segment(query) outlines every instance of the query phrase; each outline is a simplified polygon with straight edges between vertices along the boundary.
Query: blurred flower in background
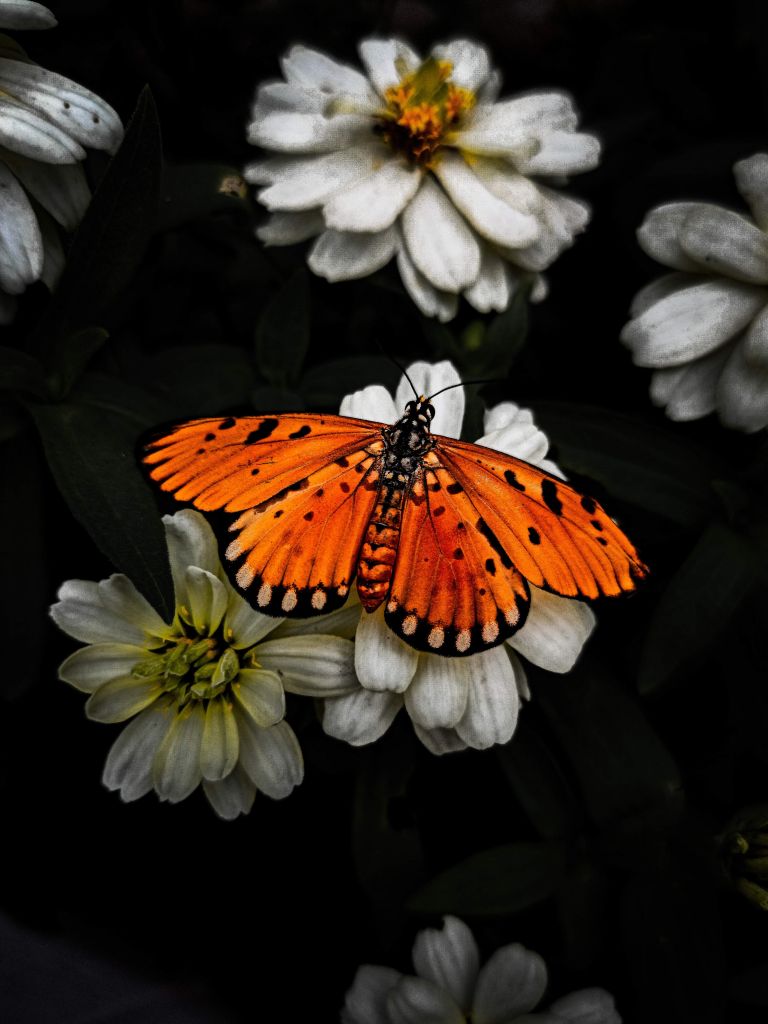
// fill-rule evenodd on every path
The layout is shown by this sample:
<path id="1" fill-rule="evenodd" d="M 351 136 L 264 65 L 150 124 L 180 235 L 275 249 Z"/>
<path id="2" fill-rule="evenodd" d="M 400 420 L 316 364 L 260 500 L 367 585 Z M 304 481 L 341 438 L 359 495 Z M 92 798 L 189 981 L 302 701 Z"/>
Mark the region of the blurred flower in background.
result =
<path id="1" fill-rule="evenodd" d="M 519 656 L 548 671 L 563 673 L 571 670 L 595 624 L 594 614 L 584 602 L 552 595 L 531 585 L 531 604 L 525 624 L 506 642 L 490 650 L 463 658 L 449 658 L 417 651 L 398 638 L 385 624 L 383 606 L 373 613 L 363 613 L 355 636 L 355 668 L 361 685 L 353 692 L 325 700 L 323 726 L 327 733 L 357 746 L 375 741 L 388 729 L 398 711 L 404 706 L 421 741 L 436 755 L 470 747 L 481 749 L 508 742 L 515 730 L 521 696 L 529 697 L 525 671 Z M 476 442 L 516 456 L 562 477 L 559 468 L 546 458 L 548 439 L 534 424 L 531 413 L 507 401 L 485 412 L 485 434 Z M 373 385 L 344 398 L 339 412 L 394 423 L 412 395 L 411 385 L 402 377 L 394 399 L 381 385 Z M 425 396 L 460 382 L 460 377 L 450 361 L 434 364 L 416 362 L 406 369 L 417 391 Z M 465 401 L 463 389 L 457 387 L 438 398 L 432 432 L 454 438 L 460 435 Z"/>
<path id="2" fill-rule="evenodd" d="M 719 850 L 722 864 L 728 879 L 735 889 L 763 911 L 768 911 L 768 804 L 745 808 L 732 818 L 719 839 Z"/>
<path id="3" fill-rule="evenodd" d="M 115 111 L 98 96 L 69 79 L 36 65 L 13 39 L 0 34 L 0 325 L 10 322 L 15 312 L 15 298 L 30 284 L 41 279 L 52 289 L 65 262 L 58 227 L 70 232 L 77 226 L 90 200 L 90 192 L 80 163 L 86 156 L 85 146 L 114 152 L 122 137 L 122 125 Z M 38 29 L 56 26 L 55 16 L 44 6 L 23 0 L 0 0 L 0 28 Z"/>
<path id="4" fill-rule="evenodd" d="M 644 252 L 675 271 L 651 282 L 636 295 L 631 308 L 632 319 L 620 335 L 637 365 L 654 368 L 650 387 L 651 400 L 676 421 L 694 420 L 716 411 L 723 425 L 751 433 L 768 425 L 768 167 L 768 154 L 760 153 L 736 162 L 733 169 L 738 189 L 749 205 L 751 216 L 705 202 L 672 202 L 652 209 L 637 232 Z"/>
<path id="5" fill-rule="evenodd" d="M 508 1024 L 539 1021 L 543 1024 L 622 1024 L 612 996 L 601 988 L 584 989 L 557 1000 L 543 1013 L 530 1014 L 543 998 L 547 985 L 547 967 L 539 955 L 516 943 L 499 948 L 481 968 L 478 946 L 471 931 L 458 917 L 445 916 L 442 929 L 428 928 L 418 933 L 413 948 L 413 963 L 417 975 L 406 975 L 385 966 L 361 965 L 347 994 L 341 1017 L 343 1024 Z"/>
<path id="6" fill-rule="evenodd" d="M 274 798 L 286 797 L 303 778 L 302 754 L 296 736 L 285 720 L 285 690 L 315 696 L 343 693 L 354 686 L 353 643 L 339 636 L 323 634 L 302 635 L 298 622 L 281 634 L 281 620 L 255 612 L 227 581 L 220 566 L 215 536 L 204 517 L 196 511 L 184 510 L 164 518 L 177 610 L 172 623 L 165 623 L 125 576 L 115 575 L 99 583 L 72 579 L 63 584 L 50 614 L 63 631 L 89 645 L 76 651 L 60 665 L 59 678 L 90 695 L 85 709 L 91 719 L 111 723 L 131 720 L 111 748 L 103 774 L 104 784 L 130 802 L 155 789 L 160 799 L 174 803 L 187 798 L 200 783 L 216 814 L 228 819 L 250 810 L 257 789 Z"/>
<path id="7" fill-rule="evenodd" d="M 422 313 L 447 321 L 456 315 L 460 293 L 480 312 L 504 311 L 523 275 L 539 275 L 588 224 L 589 207 L 551 188 L 566 176 L 596 167 L 601 147 L 594 136 L 576 131 L 578 118 L 570 98 L 562 92 L 536 92 L 497 102 L 501 80 L 482 44 L 460 39 L 434 47 L 426 60 L 399 39 L 367 39 L 358 46 L 365 74 L 304 46 L 293 46 L 280 63 L 286 81 L 268 82 L 258 88 L 248 132 L 249 142 L 280 154 L 249 165 L 245 178 L 262 187 L 257 198 L 273 215 L 257 234 L 267 245 L 286 245 L 315 238 L 307 260 L 312 271 L 332 282 L 367 276 L 395 258 L 405 288 Z M 545 283 L 536 277 L 531 294 L 535 300 L 545 295 Z"/>

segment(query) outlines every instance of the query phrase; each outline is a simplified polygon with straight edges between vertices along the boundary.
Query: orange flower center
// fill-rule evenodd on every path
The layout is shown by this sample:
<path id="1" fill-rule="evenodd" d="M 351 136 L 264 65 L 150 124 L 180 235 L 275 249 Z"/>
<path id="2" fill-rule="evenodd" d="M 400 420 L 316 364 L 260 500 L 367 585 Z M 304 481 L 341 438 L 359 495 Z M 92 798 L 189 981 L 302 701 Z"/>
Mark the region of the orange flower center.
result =
<path id="1" fill-rule="evenodd" d="M 462 117 L 476 103 L 473 92 L 455 85 L 450 78 L 453 68 L 451 63 L 430 57 L 413 73 L 404 74 L 400 82 L 385 92 L 387 107 L 376 127 L 377 133 L 394 149 L 405 156 L 410 162 L 428 169 L 433 165 L 438 151 L 448 133 L 459 125 Z"/>

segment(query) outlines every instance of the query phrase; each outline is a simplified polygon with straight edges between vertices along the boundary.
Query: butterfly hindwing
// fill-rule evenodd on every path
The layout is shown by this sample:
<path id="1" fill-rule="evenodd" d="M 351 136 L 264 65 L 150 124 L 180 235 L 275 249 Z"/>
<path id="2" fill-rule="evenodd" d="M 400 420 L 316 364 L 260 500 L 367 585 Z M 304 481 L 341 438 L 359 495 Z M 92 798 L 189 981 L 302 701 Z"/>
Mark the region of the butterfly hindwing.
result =
<path id="1" fill-rule="evenodd" d="M 436 470 L 437 479 L 461 489 L 453 496 L 468 516 L 473 509 L 476 528 L 485 535 L 490 546 L 502 551 L 529 582 L 563 596 L 595 598 L 600 594 L 611 596 L 633 590 L 646 571 L 635 549 L 620 529 L 594 499 L 583 496 L 557 477 L 523 461 L 494 450 L 445 438 L 438 438 L 435 454 L 444 468 Z"/>
<path id="2" fill-rule="evenodd" d="M 410 645 L 420 650 L 452 656 L 469 655 L 494 646 L 523 625 L 529 604 L 529 592 L 526 582 L 511 562 L 499 558 L 476 527 L 477 514 L 468 502 L 456 503 L 454 481 L 442 470 L 438 471 L 428 466 L 438 464 L 433 452 L 424 459 L 427 467 L 413 482 L 404 506 L 399 544 L 390 593 L 385 609 L 386 623 Z"/>

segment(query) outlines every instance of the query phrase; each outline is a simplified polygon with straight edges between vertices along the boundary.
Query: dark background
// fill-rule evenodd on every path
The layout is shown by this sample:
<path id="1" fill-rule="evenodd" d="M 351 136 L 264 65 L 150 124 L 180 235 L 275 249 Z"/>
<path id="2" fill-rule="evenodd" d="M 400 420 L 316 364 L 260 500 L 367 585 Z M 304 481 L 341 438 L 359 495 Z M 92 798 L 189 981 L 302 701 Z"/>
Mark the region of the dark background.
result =
<path id="1" fill-rule="evenodd" d="M 766 147 L 768 14 L 760 3 L 656 3 L 627 0 L 460 0 L 446 8 L 427 2 L 73 2 L 54 3 L 58 29 L 15 34 L 35 60 L 97 91 L 128 121 L 146 84 L 157 107 L 144 95 L 126 145 L 108 175 L 104 154 L 90 154 L 87 172 L 103 186 L 95 213 L 73 244 L 71 267 L 54 302 L 41 284 L 30 289 L 0 344 L 41 355 L 56 379 L 44 394 L 6 390 L 0 410 L 3 565 L 0 746 L 1 892 L 6 914 L 0 982 L 0 1017 L 13 1022 L 334 1020 L 359 962 L 385 963 L 407 971 L 414 932 L 452 911 L 471 923 L 485 955 L 515 940 L 541 952 L 550 968 L 550 998 L 590 984 L 608 988 L 629 1023 L 768 1021 L 768 917 L 726 884 L 719 838 L 735 813 L 767 799 L 765 439 L 726 432 L 714 420 L 672 425 L 647 400 L 648 371 L 635 368 L 617 338 L 635 290 L 660 271 L 638 248 L 633 234 L 649 206 L 667 200 L 700 197 L 743 208 L 730 174 L 733 161 Z M 103 760 L 119 729 L 86 721 L 82 696 L 56 679 L 56 666 L 76 645 L 47 622 L 46 609 L 64 578 L 99 579 L 131 562 L 120 540 L 133 535 L 151 559 L 161 541 L 143 511 L 153 502 L 132 457 L 142 432 L 172 418 L 228 411 L 336 408 L 344 392 L 399 377 L 379 347 L 400 360 L 453 358 L 466 377 L 499 377 L 480 392 L 488 404 L 507 398 L 532 407 L 569 476 L 599 497 L 636 541 L 653 574 L 639 596 L 598 606 L 599 626 L 575 672 L 563 678 L 530 669 L 533 697 L 508 748 L 434 758 L 418 744 L 403 713 L 382 742 L 358 751 L 323 736 L 310 700 L 288 705 L 306 758 L 306 781 L 285 802 L 259 797 L 250 816 L 230 824 L 217 819 L 199 792 L 179 806 L 160 805 L 153 795 L 127 806 L 99 784 Z M 278 75 L 278 56 L 298 41 L 354 63 L 359 37 L 403 34 L 420 48 L 461 35 L 481 40 L 505 74 L 504 93 L 549 86 L 572 91 L 584 126 L 604 140 L 602 165 L 568 186 L 594 206 L 590 228 L 548 272 L 551 296 L 526 317 L 521 303 L 491 323 L 466 306 L 447 328 L 422 320 L 389 267 L 371 279 L 333 286 L 302 272 L 304 248 L 262 250 L 252 233 L 262 214 L 251 199 L 218 194 L 215 183 L 256 156 L 244 137 L 255 84 Z M 125 496 L 121 523 L 105 516 L 105 495 Z M 478 436 L 479 399 L 471 399 L 467 436 Z"/>

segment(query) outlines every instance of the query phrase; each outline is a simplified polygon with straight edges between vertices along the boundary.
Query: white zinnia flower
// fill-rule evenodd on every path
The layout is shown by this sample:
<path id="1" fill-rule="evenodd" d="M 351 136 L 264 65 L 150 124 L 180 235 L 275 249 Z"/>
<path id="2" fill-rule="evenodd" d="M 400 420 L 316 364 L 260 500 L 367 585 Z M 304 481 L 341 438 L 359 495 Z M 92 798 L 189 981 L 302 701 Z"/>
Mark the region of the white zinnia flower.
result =
<path id="1" fill-rule="evenodd" d="M 445 916 L 442 929 L 426 929 L 418 933 L 413 948 L 413 961 L 416 975 L 404 975 L 392 968 L 370 965 L 361 966 L 347 995 L 341 1016 L 342 1024 L 510 1024 L 539 1021 L 544 1024 L 622 1024 L 612 996 L 601 988 L 584 989 L 557 1000 L 544 1013 L 530 1014 L 544 996 L 547 985 L 547 967 L 539 955 L 516 943 L 499 948 L 481 968 L 478 946 L 471 931 L 458 917 Z"/>
<path id="2" fill-rule="evenodd" d="M 553 188 L 564 176 L 592 169 L 598 163 L 600 144 L 594 136 L 576 132 L 578 118 L 570 98 L 561 92 L 534 92 L 496 103 L 501 81 L 483 45 L 461 39 L 434 47 L 426 60 L 398 39 L 367 39 L 358 46 L 365 74 L 304 46 L 293 46 L 280 63 L 286 80 L 262 84 L 257 91 L 247 138 L 251 143 L 281 154 L 248 166 L 245 178 L 263 187 L 257 197 L 274 215 L 257 233 L 266 244 L 287 245 L 317 236 L 307 260 L 312 271 L 332 282 L 366 276 L 395 258 L 404 286 L 423 313 L 447 321 L 456 314 L 459 292 L 479 311 L 505 310 L 522 272 L 536 274 L 548 267 L 586 225 L 590 213 L 585 203 L 563 196 Z M 541 299 L 546 289 L 539 279 L 532 296 Z"/>
<path id="3" fill-rule="evenodd" d="M 77 226 L 89 202 L 90 192 L 80 163 L 86 156 L 85 146 L 114 151 L 122 137 L 122 125 L 115 111 L 98 96 L 67 78 L 36 65 L 12 39 L 0 35 L 0 324 L 9 323 L 15 311 L 14 297 L 39 278 L 52 288 L 65 261 L 56 223 L 69 232 Z M 47 28 L 57 24 L 54 15 L 40 4 L 18 0 L 0 0 L 0 28 L 29 29 Z"/>
<path id="4" fill-rule="evenodd" d="M 760 153 L 737 162 L 733 168 L 737 186 L 749 206 L 752 217 L 705 202 L 672 202 L 652 209 L 638 231 L 639 243 L 650 256 L 674 270 L 646 286 L 636 295 L 631 308 L 631 319 L 621 334 L 637 365 L 654 368 L 650 390 L 651 398 L 674 421 L 694 420 L 716 411 L 723 425 L 751 433 L 768 425 L 768 154 Z"/>
<path id="5" fill-rule="evenodd" d="M 519 656 L 548 671 L 563 673 L 571 669 L 595 625 L 594 612 L 583 602 L 554 595 L 531 586 L 531 604 L 525 624 L 502 645 L 468 657 L 452 658 L 416 651 L 385 626 L 383 605 L 373 613 L 362 613 L 355 640 L 355 666 L 360 685 L 355 692 L 325 700 L 323 726 L 326 733 L 358 746 L 378 739 L 389 727 L 400 708 L 404 706 L 421 741 L 436 754 L 472 747 L 482 749 L 509 741 L 516 727 L 520 696 L 529 697 L 525 672 Z M 485 433 L 477 443 L 503 451 L 562 476 L 557 466 L 546 458 L 548 439 L 534 424 L 531 412 L 506 401 L 485 412 Z M 410 384 L 402 377 L 394 401 L 384 387 L 375 384 L 344 398 L 340 413 L 394 423 L 412 395 Z M 454 388 L 436 400 L 432 432 L 450 437 L 459 437 L 465 404 L 463 388 Z M 413 363 L 407 370 L 418 393 L 428 395 L 461 380 L 452 363 Z"/>
<path id="6" fill-rule="evenodd" d="M 257 789 L 274 798 L 286 797 L 303 778 L 303 761 L 298 741 L 285 719 L 285 691 L 318 696 L 343 692 L 354 686 L 353 643 L 338 636 L 321 635 L 315 626 L 303 637 L 300 622 L 283 631 L 280 619 L 259 614 L 232 588 L 221 570 L 214 533 L 200 513 L 186 509 L 164 519 L 177 608 L 172 623 L 165 623 L 125 575 L 115 575 L 98 583 L 75 579 L 63 584 L 50 614 L 66 633 L 89 645 L 74 652 L 60 665 L 59 678 L 91 695 L 85 708 L 89 718 L 110 723 L 133 719 L 111 747 L 102 782 L 130 802 L 155 789 L 161 800 L 177 802 L 187 798 L 200 783 L 217 814 L 228 819 L 250 810 Z M 334 615 L 322 621 L 328 632 L 333 632 Z"/>

